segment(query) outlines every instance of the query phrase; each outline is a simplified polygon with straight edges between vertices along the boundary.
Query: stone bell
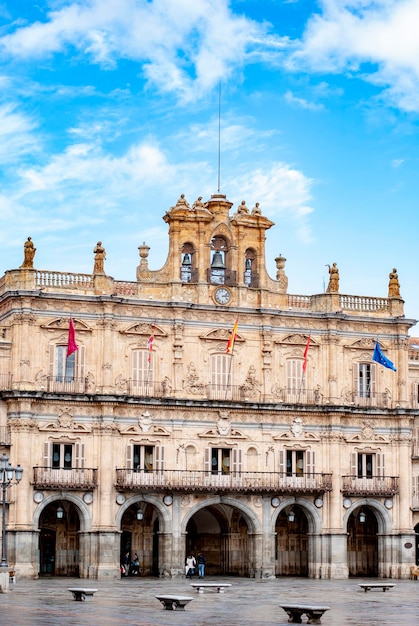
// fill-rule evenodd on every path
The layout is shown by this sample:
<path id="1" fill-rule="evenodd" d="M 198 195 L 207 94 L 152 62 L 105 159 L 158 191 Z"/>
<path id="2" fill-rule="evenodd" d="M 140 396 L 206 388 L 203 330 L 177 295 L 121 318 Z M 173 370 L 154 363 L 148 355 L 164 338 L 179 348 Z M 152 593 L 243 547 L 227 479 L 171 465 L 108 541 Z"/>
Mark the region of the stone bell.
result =
<path id="1" fill-rule="evenodd" d="M 220 251 L 215 251 L 213 257 L 211 265 L 212 270 L 213 269 L 226 269 L 226 266 L 223 260 L 223 257 Z"/>

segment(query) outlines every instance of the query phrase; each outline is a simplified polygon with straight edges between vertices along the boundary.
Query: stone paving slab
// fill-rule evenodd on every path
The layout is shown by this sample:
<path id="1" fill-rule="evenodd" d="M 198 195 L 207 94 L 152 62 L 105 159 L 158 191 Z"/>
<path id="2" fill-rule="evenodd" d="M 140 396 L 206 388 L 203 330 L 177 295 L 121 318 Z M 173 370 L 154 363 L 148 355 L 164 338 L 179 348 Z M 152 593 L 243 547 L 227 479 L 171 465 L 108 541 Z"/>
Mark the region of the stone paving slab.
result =
<path id="1" fill-rule="evenodd" d="M 323 626 L 412 626 L 419 623 L 419 581 L 393 580 L 396 586 L 385 593 L 379 592 L 366 593 L 357 585 L 372 579 L 351 579 L 343 581 L 317 580 L 298 578 L 283 578 L 264 580 L 230 577 L 206 577 L 205 581 L 212 581 L 233 583 L 227 594 L 196 594 L 184 611 L 165 611 L 155 596 L 159 594 L 191 595 L 190 580 L 163 580 L 152 578 L 134 578 L 111 581 L 98 581 L 69 578 L 45 578 L 37 580 L 19 580 L 10 586 L 10 594 L 0 594 L 0 620 L 2 624 L 14 624 L 18 626 L 132 626 L 288 626 L 288 617 L 279 605 L 296 601 L 306 604 L 325 604 L 331 608 L 322 618 Z M 74 602 L 68 587 L 95 586 L 98 590 L 91 602 Z"/>

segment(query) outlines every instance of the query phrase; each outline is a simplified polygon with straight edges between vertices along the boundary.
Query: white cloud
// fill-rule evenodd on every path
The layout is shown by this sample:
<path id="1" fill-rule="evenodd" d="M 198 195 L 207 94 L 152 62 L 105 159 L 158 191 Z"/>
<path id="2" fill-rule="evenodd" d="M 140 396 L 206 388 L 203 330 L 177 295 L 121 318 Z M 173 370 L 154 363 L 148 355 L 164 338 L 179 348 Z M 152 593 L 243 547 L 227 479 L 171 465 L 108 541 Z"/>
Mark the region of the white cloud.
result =
<path id="1" fill-rule="evenodd" d="M 389 104 L 407 111 L 419 111 L 419 39 L 417 35 L 417 25 L 419 21 L 419 0 L 323 0 L 321 4 L 322 12 L 311 17 L 308 23 L 299 49 L 290 56 L 289 67 L 321 72 L 340 72 L 345 71 L 358 74 L 364 79 L 385 87 L 383 96 Z"/>
<path id="2" fill-rule="evenodd" d="M 284 163 L 273 163 L 270 168 L 257 169 L 228 182 L 229 195 L 236 198 L 234 204 L 239 204 L 243 198 L 249 208 L 253 207 L 255 202 L 259 202 L 264 215 L 274 220 L 286 216 L 294 220 L 300 239 L 307 243 L 311 241 L 311 231 L 308 217 L 313 210 L 310 205 L 313 180 L 308 178 L 301 172 Z"/>
<path id="3" fill-rule="evenodd" d="M 266 40 L 268 26 L 232 13 L 227 0 L 219 0 L 215 11 L 212 0 L 155 0 L 151 2 L 140 2 L 136 0 L 91 0 L 84 3 L 75 1 L 60 9 L 49 13 L 45 22 L 39 22 L 19 27 L 0 38 L 0 50 L 12 57 L 35 60 L 60 52 L 71 54 L 71 50 L 84 55 L 93 62 L 107 68 L 114 68 L 120 59 L 129 59 L 142 64 L 143 71 L 152 85 L 164 92 L 175 92 L 185 100 L 197 99 L 219 82 L 227 78 L 245 63 L 247 54 L 253 49 L 278 45 L 278 39 L 272 35 Z"/>
<path id="4" fill-rule="evenodd" d="M 291 91 L 287 91 L 284 96 L 285 100 L 288 104 L 292 105 L 308 110 L 314 110 L 312 111 L 321 110 L 324 108 L 322 104 L 318 104 L 307 100 L 303 98 L 295 96 Z"/>
<path id="5" fill-rule="evenodd" d="M 40 138 L 35 138 L 33 131 L 34 131 L 37 125 L 33 118 L 20 111 L 16 105 L 9 103 L 0 105 L 0 164 L 7 165 L 12 165 L 24 155 L 29 153 L 33 154 L 39 150 L 39 144 Z"/>

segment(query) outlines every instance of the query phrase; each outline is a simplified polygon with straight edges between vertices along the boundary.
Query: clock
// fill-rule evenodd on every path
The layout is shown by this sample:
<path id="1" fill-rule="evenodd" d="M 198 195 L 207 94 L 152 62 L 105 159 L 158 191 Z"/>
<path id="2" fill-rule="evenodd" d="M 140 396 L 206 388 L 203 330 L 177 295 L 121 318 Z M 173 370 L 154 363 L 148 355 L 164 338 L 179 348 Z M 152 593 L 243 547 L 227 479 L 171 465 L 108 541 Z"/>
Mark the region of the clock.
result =
<path id="1" fill-rule="evenodd" d="M 216 289 L 214 296 L 215 300 L 217 304 L 224 305 L 228 304 L 231 298 L 231 294 L 229 290 L 224 287 L 220 287 Z"/>

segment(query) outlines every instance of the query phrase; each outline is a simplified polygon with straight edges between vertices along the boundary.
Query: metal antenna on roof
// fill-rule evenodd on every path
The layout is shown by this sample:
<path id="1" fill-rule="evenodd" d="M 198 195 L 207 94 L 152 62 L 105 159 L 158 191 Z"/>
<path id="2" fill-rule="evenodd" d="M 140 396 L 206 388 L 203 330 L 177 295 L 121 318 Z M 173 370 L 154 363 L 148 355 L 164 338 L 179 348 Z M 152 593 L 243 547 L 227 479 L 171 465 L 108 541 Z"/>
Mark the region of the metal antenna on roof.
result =
<path id="1" fill-rule="evenodd" d="M 219 194 L 220 192 L 220 182 L 221 160 L 221 80 L 219 83 L 219 87 L 218 110 L 218 186 L 217 190 Z"/>

